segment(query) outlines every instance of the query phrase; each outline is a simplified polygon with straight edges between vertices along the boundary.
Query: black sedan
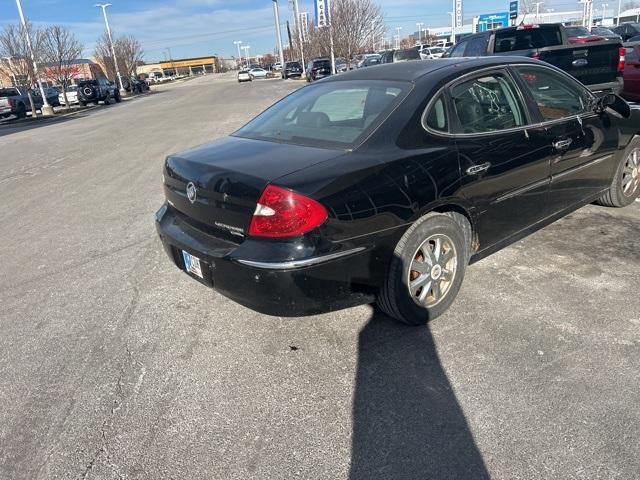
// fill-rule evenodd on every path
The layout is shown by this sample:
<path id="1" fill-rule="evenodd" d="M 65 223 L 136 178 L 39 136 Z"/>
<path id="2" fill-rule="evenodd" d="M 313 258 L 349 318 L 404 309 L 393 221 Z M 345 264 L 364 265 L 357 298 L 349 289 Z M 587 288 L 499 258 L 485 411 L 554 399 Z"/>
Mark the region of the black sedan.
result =
<path id="1" fill-rule="evenodd" d="M 631 204 L 640 194 L 640 112 L 612 94 L 599 99 L 570 76 L 547 64 L 526 58 L 487 57 L 474 59 L 448 59 L 387 65 L 349 72 L 301 89 L 282 100 L 227 138 L 166 158 L 164 174 L 165 203 L 156 215 L 157 229 L 169 257 L 190 276 L 249 308 L 268 314 L 291 316 L 319 313 L 375 301 L 389 315 L 408 324 L 422 324 L 446 311 L 458 292 L 467 266 L 591 202 L 615 208 Z"/>

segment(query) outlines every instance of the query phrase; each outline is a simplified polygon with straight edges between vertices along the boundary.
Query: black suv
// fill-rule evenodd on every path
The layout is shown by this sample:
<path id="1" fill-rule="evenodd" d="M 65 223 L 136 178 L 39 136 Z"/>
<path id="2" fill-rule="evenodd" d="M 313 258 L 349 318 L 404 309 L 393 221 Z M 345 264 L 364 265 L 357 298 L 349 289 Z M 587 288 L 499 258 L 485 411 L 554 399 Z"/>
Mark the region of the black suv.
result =
<path id="1" fill-rule="evenodd" d="M 623 42 L 627 41 L 633 37 L 640 35 L 640 23 L 630 22 L 632 23 L 623 23 L 611 29 L 613 32 L 621 37 Z"/>
<path id="2" fill-rule="evenodd" d="M 121 102 L 121 97 L 118 88 L 106 78 L 101 78 L 97 79 L 78 82 L 78 100 L 81 106 L 85 106 L 89 103 L 98 104 L 99 101 L 103 101 L 105 105 L 109 104 L 113 100 L 118 103 Z"/>
<path id="3" fill-rule="evenodd" d="M 328 58 L 319 58 L 313 60 L 309 62 L 306 73 L 307 82 L 312 82 L 328 76 L 332 75 L 332 71 L 331 62 Z"/>
<path id="4" fill-rule="evenodd" d="M 291 62 L 285 62 L 284 66 L 282 69 L 282 79 L 286 79 L 294 77 L 301 77 L 302 73 L 302 69 L 300 63 L 296 61 Z"/>

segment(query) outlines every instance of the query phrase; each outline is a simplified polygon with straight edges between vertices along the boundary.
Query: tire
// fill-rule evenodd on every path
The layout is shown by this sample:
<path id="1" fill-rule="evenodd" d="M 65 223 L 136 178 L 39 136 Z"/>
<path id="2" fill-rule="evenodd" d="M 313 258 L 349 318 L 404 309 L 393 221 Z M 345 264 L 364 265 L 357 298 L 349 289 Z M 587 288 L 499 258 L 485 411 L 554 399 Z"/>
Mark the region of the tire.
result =
<path id="1" fill-rule="evenodd" d="M 22 119 L 22 118 L 26 118 L 27 114 L 27 112 L 26 108 L 24 104 L 20 104 L 18 107 L 16 114 L 17 118 Z"/>
<path id="2" fill-rule="evenodd" d="M 80 106 L 85 107 L 87 106 L 87 102 L 81 101 L 78 102 Z"/>
<path id="3" fill-rule="evenodd" d="M 468 220 L 461 214 L 451 212 L 443 214 L 430 213 L 419 219 L 405 233 L 396 246 L 386 280 L 378 296 L 377 304 L 387 315 L 402 323 L 414 326 L 423 325 L 444 313 L 453 302 L 461 286 L 471 253 L 471 243 L 472 231 Z M 437 257 L 436 245 L 440 245 Z M 410 283 L 416 283 L 411 290 Z"/>
<path id="4" fill-rule="evenodd" d="M 632 204 L 640 195 L 640 137 L 634 137 L 625 150 L 617 168 L 611 185 L 609 189 L 596 203 L 603 206 L 620 208 Z"/>
<path id="5" fill-rule="evenodd" d="M 107 106 L 111 104 L 111 100 L 109 96 L 107 95 L 105 98 L 104 96 L 103 103 L 106 107 Z"/>
<path id="6" fill-rule="evenodd" d="M 119 91 L 120 90 L 116 90 L 115 95 L 114 93 L 114 98 L 116 103 L 121 103 L 122 99 L 121 95 Z"/>

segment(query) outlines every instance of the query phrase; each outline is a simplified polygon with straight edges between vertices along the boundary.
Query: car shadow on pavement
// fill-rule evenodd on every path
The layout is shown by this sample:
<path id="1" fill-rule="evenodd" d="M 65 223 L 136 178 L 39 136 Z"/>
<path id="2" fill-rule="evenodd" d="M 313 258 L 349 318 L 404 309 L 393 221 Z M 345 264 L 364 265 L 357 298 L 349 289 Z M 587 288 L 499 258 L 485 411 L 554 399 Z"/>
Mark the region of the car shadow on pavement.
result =
<path id="1" fill-rule="evenodd" d="M 489 479 L 489 475 L 446 374 L 441 365 L 433 338 L 428 327 L 408 327 L 395 323 L 377 311 L 359 334 L 359 353 L 354 396 L 352 451 L 350 480 L 449 479 Z"/>

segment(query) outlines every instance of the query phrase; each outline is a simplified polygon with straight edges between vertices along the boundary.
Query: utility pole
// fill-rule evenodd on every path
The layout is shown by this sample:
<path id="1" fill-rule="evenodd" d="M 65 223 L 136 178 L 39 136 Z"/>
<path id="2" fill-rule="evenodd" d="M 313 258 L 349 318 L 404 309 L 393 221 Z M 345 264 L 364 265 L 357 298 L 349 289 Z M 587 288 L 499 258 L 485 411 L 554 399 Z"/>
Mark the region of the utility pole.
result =
<path id="1" fill-rule="evenodd" d="M 400 39 L 401 39 L 400 32 L 401 31 L 403 27 L 396 27 L 397 32 L 396 41 L 396 49 L 400 49 L 401 44 Z"/>
<path id="2" fill-rule="evenodd" d="M 126 93 L 123 85 L 122 78 L 120 73 L 116 55 L 109 23 L 107 15 L 106 10 L 112 4 L 108 3 L 106 4 L 97 4 L 94 6 L 101 8 L 103 13 L 106 28 L 110 45 L 117 77 L 119 82 L 120 91 L 121 95 L 125 95 Z"/>
<path id="3" fill-rule="evenodd" d="M 298 0 L 294 0 L 293 3 L 294 9 L 295 23 L 297 28 L 298 34 L 298 38 L 300 46 L 300 52 L 302 67 L 302 75 L 304 76 L 306 73 L 306 67 L 304 53 L 304 44 L 300 19 L 299 12 Z"/>
<path id="4" fill-rule="evenodd" d="M 417 22 L 416 25 L 418 29 L 419 37 L 419 42 L 421 46 L 422 44 L 422 28 L 424 25 L 424 23 L 422 22 Z"/>
<path id="5" fill-rule="evenodd" d="M 22 9 L 21 0 L 16 0 L 16 2 L 23 30 L 24 37 L 30 54 L 35 75 L 43 101 L 43 105 L 41 111 L 43 116 L 52 116 L 54 113 L 53 109 L 48 102 L 40 79 L 36 60 L 25 18 Z"/>
<path id="6" fill-rule="evenodd" d="M 242 66 L 242 56 L 240 50 L 240 45 L 244 42 L 240 41 L 233 41 L 234 45 L 236 45 L 238 54 L 239 65 L 238 66 L 239 70 Z"/>
<path id="7" fill-rule="evenodd" d="M 609 5 L 605 3 L 603 4 L 602 5 L 602 13 L 601 22 L 601 26 L 604 26 L 605 12 L 606 14 L 605 8 Z"/>
<path id="8" fill-rule="evenodd" d="M 277 44 L 279 51 L 279 53 L 281 68 L 284 68 L 284 56 L 281 38 L 280 19 L 278 0 L 273 0 L 273 6 L 275 23 L 277 40 Z"/>

